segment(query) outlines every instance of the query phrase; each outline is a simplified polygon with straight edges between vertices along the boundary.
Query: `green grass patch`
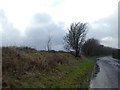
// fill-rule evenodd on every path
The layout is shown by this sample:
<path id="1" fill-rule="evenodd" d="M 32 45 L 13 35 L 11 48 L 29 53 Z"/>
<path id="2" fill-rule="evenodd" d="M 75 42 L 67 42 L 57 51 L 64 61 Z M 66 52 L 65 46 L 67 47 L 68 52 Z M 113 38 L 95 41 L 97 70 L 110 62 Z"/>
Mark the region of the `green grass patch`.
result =
<path id="1" fill-rule="evenodd" d="M 20 82 L 24 82 L 23 86 L 25 87 L 46 88 L 79 88 L 77 87 L 82 88 L 88 88 L 91 75 L 91 73 L 94 61 L 94 58 L 89 58 L 85 60 L 75 60 L 72 62 L 68 64 L 60 66 L 54 69 L 53 69 L 49 72 L 47 72 L 43 74 L 37 76 L 37 75 L 30 77 L 25 78 Z"/>

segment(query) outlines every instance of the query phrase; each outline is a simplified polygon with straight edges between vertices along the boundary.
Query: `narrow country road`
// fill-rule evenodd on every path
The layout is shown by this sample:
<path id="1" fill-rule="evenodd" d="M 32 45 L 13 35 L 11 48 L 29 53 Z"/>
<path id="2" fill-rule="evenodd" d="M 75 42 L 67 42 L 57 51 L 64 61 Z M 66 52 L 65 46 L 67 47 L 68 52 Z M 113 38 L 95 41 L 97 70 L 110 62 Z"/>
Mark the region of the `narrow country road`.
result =
<path id="1" fill-rule="evenodd" d="M 120 73 L 120 68 L 119 70 L 120 66 L 120 62 L 116 59 L 114 59 L 110 56 L 105 56 L 107 57 L 102 57 L 98 58 L 96 63 L 99 67 L 99 71 L 96 75 L 96 77 L 93 77 L 91 81 L 90 87 L 91 89 L 94 88 L 119 88 L 120 84 L 119 81 L 120 77 L 119 79 L 120 75 L 119 77 Z"/>

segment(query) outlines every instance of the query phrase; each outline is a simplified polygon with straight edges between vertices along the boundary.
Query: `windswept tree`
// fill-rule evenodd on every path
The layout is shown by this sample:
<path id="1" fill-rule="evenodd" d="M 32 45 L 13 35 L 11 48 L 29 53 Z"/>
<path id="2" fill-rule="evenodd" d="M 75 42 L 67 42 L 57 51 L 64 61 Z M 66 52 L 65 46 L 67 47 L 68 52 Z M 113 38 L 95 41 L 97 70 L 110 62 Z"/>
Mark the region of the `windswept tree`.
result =
<path id="1" fill-rule="evenodd" d="M 74 50 L 75 52 L 75 56 L 77 57 L 80 53 L 80 51 L 85 40 L 85 38 L 87 31 L 87 26 L 86 25 L 88 24 L 79 22 L 77 23 L 72 23 L 69 29 L 68 28 L 68 33 L 66 33 L 66 36 L 64 38 L 65 46 L 64 44 L 65 49 L 70 50 Z"/>

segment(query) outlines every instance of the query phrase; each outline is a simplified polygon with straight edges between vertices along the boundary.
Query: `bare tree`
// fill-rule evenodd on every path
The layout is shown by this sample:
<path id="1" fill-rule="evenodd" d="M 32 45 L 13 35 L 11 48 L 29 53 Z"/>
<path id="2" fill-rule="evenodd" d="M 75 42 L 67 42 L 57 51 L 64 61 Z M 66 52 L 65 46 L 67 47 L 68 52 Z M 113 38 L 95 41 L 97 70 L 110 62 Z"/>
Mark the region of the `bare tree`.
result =
<path id="1" fill-rule="evenodd" d="M 75 56 L 77 57 L 80 53 L 81 48 L 85 40 L 86 33 L 87 29 L 86 27 L 86 23 L 82 23 L 78 22 L 79 23 L 72 23 L 69 29 L 68 28 L 68 32 L 64 38 L 65 43 L 64 47 L 65 45 L 65 49 L 70 50 L 71 50 L 71 49 L 75 51 Z"/>
<path id="2" fill-rule="evenodd" d="M 51 36 L 49 35 L 47 43 L 47 50 L 50 51 L 51 49 Z"/>

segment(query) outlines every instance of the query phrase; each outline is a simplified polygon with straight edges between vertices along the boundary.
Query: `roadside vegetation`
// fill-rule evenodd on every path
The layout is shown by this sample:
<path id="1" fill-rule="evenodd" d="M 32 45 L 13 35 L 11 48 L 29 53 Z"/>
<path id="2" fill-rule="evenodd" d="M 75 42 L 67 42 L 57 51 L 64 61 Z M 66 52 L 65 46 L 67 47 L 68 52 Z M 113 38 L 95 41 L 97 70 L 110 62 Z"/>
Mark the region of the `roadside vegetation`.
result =
<path id="1" fill-rule="evenodd" d="M 112 53 L 112 57 L 116 59 L 120 60 L 120 49 L 114 49 Z"/>
<path id="2" fill-rule="evenodd" d="M 88 87 L 89 85 L 90 75 L 91 75 L 94 59 L 95 58 L 86 58 L 83 56 L 80 57 L 82 58 L 77 58 L 69 53 L 63 52 L 59 52 L 53 51 L 49 52 L 45 51 L 38 51 L 34 49 L 26 47 L 3 47 L 2 50 L 3 48 L 2 58 L 3 62 L 2 66 L 3 70 L 3 78 L 2 82 L 3 88 L 5 87 L 9 87 L 13 88 L 17 87 L 18 88 L 24 87 L 31 88 L 50 88 L 48 87 L 55 88 L 68 88 L 73 87 L 71 88 L 78 87 Z"/>
<path id="3" fill-rule="evenodd" d="M 95 56 L 108 55 L 112 54 L 112 52 L 113 48 L 108 47 L 101 45 L 99 41 L 98 40 L 93 38 L 91 39 L 86 40 L 85 38 L 87 33 L 87 24 L 78 22 L 79 23 L 72 23 L 66 34 L 64 38 L 64 45 L 66 52 L 64 51 L 56 51 L 52 50 L 52 38 L 49 36 L 47 43 L 47 51 L 38 51 L 30 47 L 15 47 L 17 46 L 2 47 L 2 87 L 4 88 L 8 87 L 9 88 L 88 88 L 90 83 L 91 74 L 93 69 L 94 64 Z"/>

